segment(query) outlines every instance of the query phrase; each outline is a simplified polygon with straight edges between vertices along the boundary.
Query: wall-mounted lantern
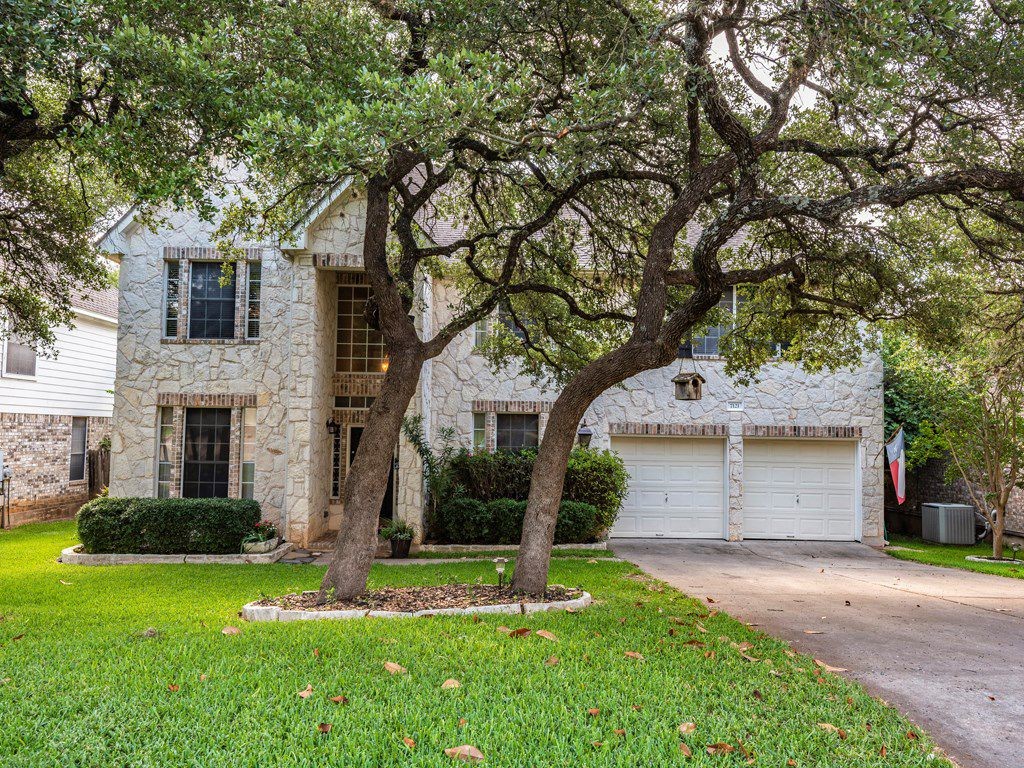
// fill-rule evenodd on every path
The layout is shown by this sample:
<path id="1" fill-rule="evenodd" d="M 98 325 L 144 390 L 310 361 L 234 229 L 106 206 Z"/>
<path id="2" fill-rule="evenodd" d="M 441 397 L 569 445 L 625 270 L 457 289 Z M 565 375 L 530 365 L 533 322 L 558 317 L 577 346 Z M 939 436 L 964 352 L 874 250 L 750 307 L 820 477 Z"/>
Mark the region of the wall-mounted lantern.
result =
<path id="1" fill-rule="evenodd" d="M 385 355 L 381 360 L 380 369 L 382 373 L 387 373 L 389 366 L 390 362 L 389 360 L 389 356 Z"/>
<path id="2" fill-rule="evenodd" d="M 594 433 L 592 429 L 588 427 L 584 419 L 577 433 L 578 441 L 579 445 L 583 448 L 588 448 Z"/>
<path id="3" fill-rule="evenodd" d="M 698 373 L 694 371 L 688 373 L 680 371 L 672 380 L 674 384 L 675 395 L 675 399 L 680 400 L 700 400 L 702 397 L 702 387 L 706 380 Z"/>
<path id="4" fill-rule="evenodd" d="M 331 435 L 337 435 L 340 431 L 341 425 L 332 415 L 326 423 L 327 432 Z"/>

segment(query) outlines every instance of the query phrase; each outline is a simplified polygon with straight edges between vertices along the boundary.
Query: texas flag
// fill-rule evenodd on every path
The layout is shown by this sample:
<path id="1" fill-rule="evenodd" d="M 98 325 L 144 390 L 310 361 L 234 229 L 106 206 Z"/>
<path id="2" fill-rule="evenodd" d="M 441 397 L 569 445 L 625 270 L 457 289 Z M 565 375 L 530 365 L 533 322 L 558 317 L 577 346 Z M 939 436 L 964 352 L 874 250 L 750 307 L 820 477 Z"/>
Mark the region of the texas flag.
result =
<path id="1" fill-rule="evenodd" d="M 893 438 L 885 445 L 887 457 L 898 503 L 902 504 L 906 499 L 905 484 L 905 471 L 906 461 L 905 438 L 902 426 Z"/>

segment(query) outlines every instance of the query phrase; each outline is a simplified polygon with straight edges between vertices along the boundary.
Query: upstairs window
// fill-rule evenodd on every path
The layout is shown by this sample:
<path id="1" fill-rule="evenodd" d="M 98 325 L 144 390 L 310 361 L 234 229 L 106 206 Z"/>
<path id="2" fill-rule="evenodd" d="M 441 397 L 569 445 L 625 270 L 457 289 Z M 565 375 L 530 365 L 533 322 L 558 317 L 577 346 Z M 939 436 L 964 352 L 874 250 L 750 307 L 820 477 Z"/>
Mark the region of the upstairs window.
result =
<path id="1" fill-rule="evenodd" d="M 344 373 L 379 373 L 383 371 L 385 353 L 383 336 L 379 331 L 372 329 L 366 324 L 364 313 L 365 306 L 371 295 L 371 287 L 364 285 L 343 285 L 338 287 L 338 303 L 336 371 Z"/>
<path id="2" fill-rule="evenodd" d="M 165 261 L 164 301 L 163 338 L 176 338 L 178 334 L 178 321 L 180 305 L 180 276 L 181 266 L 179 261 L 175 260 Z"/>
<path id="3" fill-rule="evenodd" d="M 231 277 L 222 284 L 223 272 L 221 262 L 211 261 L 199 261 L 191 263 L 189 314 L 189 337 L 193 339 L 233 339 L 235 334 L 235 297 L 237 269 L 231 271 Z"/>
<path id="4" fill-rule="evenodd" d="M 733 322 L 729 322 L 709 328 L 704 335 L 692 336 L 689 345 L 684 345 L 680 348 L 679 357 L 703 356 L 712 357 L 720 355 L 720 340 L 733 329 Z M 717 307 L 735 318 L 737 310 L 738 295 L 734 287 L 730 287 L 723 295 Z"/>
<path id="5" fill-rule="evenodd" d="M 539 444 L 539 417 L 535 414 L 497 414 L 497 437 L 496 446 L 498 450 L 509 450 L 516 451 L 525 448 L 536 448 Z"/>
<path id="6" fill-rule="evenodd" d="M 70 455 L 70 481 L 82 481 L 86 479 L 87 417 L 73 417 L 72 422 L 71 448 Z"/>
<path id="7" fill-rule="evenodd" d="M 246 337 L 250 339 L 260 338 L 260 313 L 261 291 L 261 262 L 248 262 L 247 308 L 246 317 Z"/>
<path id="8" fill-rule="evenodd" d="M 19 342 L 12 338 L 8 338 L 5 343 L 3 371 L 5 375 L 35 377 L 36 373 L 36 354 L 33 348 Z"/>

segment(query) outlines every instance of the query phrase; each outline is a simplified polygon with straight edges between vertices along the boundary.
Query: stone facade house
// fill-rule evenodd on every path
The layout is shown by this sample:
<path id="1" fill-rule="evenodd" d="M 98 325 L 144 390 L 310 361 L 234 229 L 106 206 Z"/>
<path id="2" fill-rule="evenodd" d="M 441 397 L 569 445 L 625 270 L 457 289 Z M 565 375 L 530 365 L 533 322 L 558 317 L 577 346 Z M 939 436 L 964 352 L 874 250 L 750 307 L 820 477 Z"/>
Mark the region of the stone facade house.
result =
<path id="1" fill-rule="evenodd" d="M 90 496 L 87 454 L 109 438 L 112 412 L 118 314 L 116 289 L 112 288 L 71 298 L 76 317 L 72 328 L 56 328 L 54 349 L 42 355 L 13 337 L 0 338 L 0 452 L 4 464 L 11 470 L 10 491 L 10 522 L 14 524 L 71 516 Z"/>
<path id="2" fill-rule="evenodd" d="M 370 292 L 361 270 L 363 199 L 359 190 L 342 183 L 315 205 L 282 245 L 248 244 L 224 280 L 210 225 L 187 213 L 168 212 L 157 230 L 148 229 L 130 213 L 107 234 L 103 247 L 122 258 L 111 485 L 112 495 L 161 496 L 220 495 L 254 497 L 291 540 L 305 545 L 332 537 L 340 525 L 346 471 L 386 364 L 381 336 L 364 325 L 361 308 Z M 694 343 L 694 358 L 632 379 L 602 395 L 585 417 L 596 447 L 618 450 L 632 475 L 630 492 L 612 536 L 857 540 L 879 542 L 882 535 L 882 367 L 878 357 L 868 357 L 857 370 L 811 375 L 785 363 L 769 367 L 755 386 L 738 386 L 725 376 L 714 330 Z M 465 331 L 439 358 L 427 362 L 410 412 L 422 415 L 428 437 L 451 425 L 464 445 L 490 449 L 535 445 L 543 435 L 554 392 L 517 375 L 495 374 L 475 349 L 496 319 Z M 397 516 L 422 528 L 422 470 L 413 449 L 403 441 L 398 447 L 383 516 Z M 423 279 L 414 312 L 425 335 L 449 317 L 453 287 Z M 675 400 L 672 379 L 681 368 L 698 371 L 706 380 L 701 401 Z M 443 227 L 425 233 L 436 240 L 447 236 Z"/>

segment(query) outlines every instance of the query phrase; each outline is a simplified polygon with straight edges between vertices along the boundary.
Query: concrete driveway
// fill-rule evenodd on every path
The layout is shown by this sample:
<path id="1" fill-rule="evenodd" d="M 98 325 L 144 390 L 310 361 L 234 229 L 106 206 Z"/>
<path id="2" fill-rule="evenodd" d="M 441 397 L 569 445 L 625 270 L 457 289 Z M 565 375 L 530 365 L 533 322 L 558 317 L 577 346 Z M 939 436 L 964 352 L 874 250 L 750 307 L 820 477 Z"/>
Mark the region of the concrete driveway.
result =
<path id="1" fill-rule="evenodd" d="M 610 544 L 615 553 L 694 597 L 713 597 L 717 607 L 773 635 L 790 641 L 795 649 L 849 670 L 846 675 L 859 681 L 872 693 L 886 700 L 926 730 L 963 768 L 1006 768 L 1024 765 L 1024 581 L 900 561 L 863 545 L 810 542 L 713 542 L 617 539 Z"/>

